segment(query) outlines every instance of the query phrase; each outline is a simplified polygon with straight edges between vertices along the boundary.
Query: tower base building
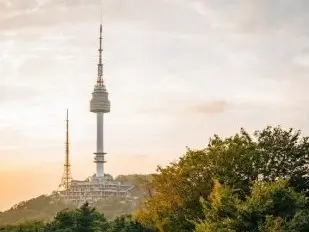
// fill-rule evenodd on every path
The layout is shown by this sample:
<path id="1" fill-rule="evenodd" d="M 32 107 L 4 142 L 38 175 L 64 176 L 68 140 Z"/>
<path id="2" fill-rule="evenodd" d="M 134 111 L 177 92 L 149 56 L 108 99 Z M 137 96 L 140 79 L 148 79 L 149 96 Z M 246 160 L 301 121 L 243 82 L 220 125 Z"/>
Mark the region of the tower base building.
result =
<path id="1" fill-rule="evenodd" d="M 130 190 L 132 190 L 134 186 L 129 183 L 123 183 L 115 181 L 110 177 L 106 178 L 99 179 L 94 176 L 92 176 L 83 181 L 76 180 L 72 180 L 68 189 L 59 192 L 61 197 L 64 199 L 78 204 L 86 202 L 93 203 L 99 200 L 109 197 L 116 197 L 123 198 L 130 197 Z"/>

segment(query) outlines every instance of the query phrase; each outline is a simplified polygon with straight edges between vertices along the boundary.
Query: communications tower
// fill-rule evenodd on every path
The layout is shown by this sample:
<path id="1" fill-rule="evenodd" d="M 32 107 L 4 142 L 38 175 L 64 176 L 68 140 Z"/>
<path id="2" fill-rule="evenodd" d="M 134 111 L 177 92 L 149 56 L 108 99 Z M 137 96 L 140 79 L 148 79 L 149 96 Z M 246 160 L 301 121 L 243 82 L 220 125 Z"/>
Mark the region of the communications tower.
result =
<path id="1" fill-rule="evenodd" d="M 65 157 L 64 170 L 60 185 L 59 184 L 59 188 L 62 188 L 66 199 L 67 197 L 68 199 L 69 193 L 70 185 L 72 181 L 71 171 L 70 166 L 71 168 L 69 157 L 69 122 L 68 115 L 68 111 L 67 109 L 66 116 L 66 133 L 65 152 Z"/>
<path id="2" fill-rule="evenodd" d="M 91 203 L 107 197 L 127 197 L 131 195 L 131 190 L 135 187 L 129 183 L 123 183 L 115 180 L 109 175 L 104 175 L 104 171 L 105 155 L 103 143 L 103 122 L 104 114 L 110 112 L 110 103 L 105 85 L 103 81 L 102 42 L 102 23 L 100 24 L 99 57 L 97 82 L 92 93 L 92 98 L 90 101 L 90 112 L 96 113 L 97 121 L 97 133 L 96 150 L 94 160 L 96 164 L 96 173 L 84 180 L 72 180 L 70 169 L 69 154 L 69 127 L 68 112 L 67 110 L 66 145 L 66 156 L 64 168 L 64 172 L 60 186 L 64 187 L 61 192 L 58 190 L 60 196 L 69 201 L 77 203 L 83 203 L 87 201 Z"/>
<path id="3" fill-rule="evenodd" d="M 96 150 L 94 160 L 96 164 L 96 178 L 103 179 L 104 175 L 104 170 L 105 156 L 103 140 L 103 134 L 104 114 L 110 112 L 110 102 L 108 98 L 108 93 L 105 85 L 103 81 L 103 74 L 102 51 L 103 51 L 102 44 L 102 22 L 100 25 L 99 49 L 99 58 L 97 80 L 96 84 L 92 93 L 92 98 L 90 102 L 90 112 L 95 113 L 97 118 L 97 133 Z"/>

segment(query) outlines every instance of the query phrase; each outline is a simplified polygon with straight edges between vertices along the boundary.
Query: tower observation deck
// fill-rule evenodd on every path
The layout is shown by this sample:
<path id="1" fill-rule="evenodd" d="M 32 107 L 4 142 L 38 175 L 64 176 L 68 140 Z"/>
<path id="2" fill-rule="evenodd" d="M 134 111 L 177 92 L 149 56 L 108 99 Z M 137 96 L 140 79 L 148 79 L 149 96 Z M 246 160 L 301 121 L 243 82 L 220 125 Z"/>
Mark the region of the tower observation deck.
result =
<path id="1" fill-rule="evenodd" d="M 97 82 L 95 86 L 92 94 L 92 98 L 90 102 L 90 112 L 96 113 L 97 119 L 97 135 L 96 150 L 94 160 L 96 164 L 96 178 L 104 178 L 104 170 L 105 156 L 103 138 L 104 140 L 103 134 L 104 114 L 110 112 L 110 102 L 108 98 L 108 93 L 105 85 L 103 81 L 103 74 L 102 51 L 103 51 L 102 44 L 102 24 L 100 24 L 100 33 L 99 56 L 98 71 Z"/>

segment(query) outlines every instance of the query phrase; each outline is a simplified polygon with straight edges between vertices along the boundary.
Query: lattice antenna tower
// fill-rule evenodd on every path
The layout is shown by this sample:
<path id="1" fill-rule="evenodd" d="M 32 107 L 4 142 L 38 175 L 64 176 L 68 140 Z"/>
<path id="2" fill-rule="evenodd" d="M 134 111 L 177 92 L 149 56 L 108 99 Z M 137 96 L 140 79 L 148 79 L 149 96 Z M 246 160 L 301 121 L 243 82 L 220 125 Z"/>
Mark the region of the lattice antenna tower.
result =
<path id="1" fill-rule="evenodd" d="M 60 185 L 59 184 L 59 188 L 62 188 L 65 192 L 65 198 L 68 198 L 69 194 L 70 185 L 72 180 L 71 169 L 70 161 L 69 156 L 69 151 L 70 153 L 69 146 L 69 121 L 68 114 L 68 110 L 67 108 L 66 115 L 66 133 L 65 152 L 65 157 L 64 170 Z"/>

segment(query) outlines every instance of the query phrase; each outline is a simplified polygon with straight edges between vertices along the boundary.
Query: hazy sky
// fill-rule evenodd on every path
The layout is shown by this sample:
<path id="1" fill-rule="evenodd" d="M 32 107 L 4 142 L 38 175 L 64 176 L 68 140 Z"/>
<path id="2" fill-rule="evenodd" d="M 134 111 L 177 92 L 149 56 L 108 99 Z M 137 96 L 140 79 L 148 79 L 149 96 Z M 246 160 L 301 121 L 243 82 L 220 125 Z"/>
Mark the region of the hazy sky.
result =
<path id="1" fill-rule="evenodd" d="M 203 148 L 214 133 L 224 136 L 231 135 L 244 126 L 250 131 L 263 128 L 267 125 L 279 125 L 300 129 L 307 135 L 309 131 L 309 96 L 308 92 L 309 80 L 309 0 L 304 0 L 103 0 L 104 45 L 104 79 L 110 94 L 111 112 L 105 119 L 105 149 L 108 154 L 106 170 L 114 175 L 122 173 L 152 173 L 158 164 L 164 164 L 180 156 L 187 146 L 194 148 Z M 71 132 L 71 160 L 73 177 L 77 179 L 86 177 L 95 172 L 92 154 L 95 150 L 95 115 L 89 112 L 89 102 L 96 78 L 101 0 L 0 0 L 0 184 L 0 209 L 27 198 L 50 192 L 57 187 L 61 177 L 64 157 L 65 111 L 69 107 Z"/>

